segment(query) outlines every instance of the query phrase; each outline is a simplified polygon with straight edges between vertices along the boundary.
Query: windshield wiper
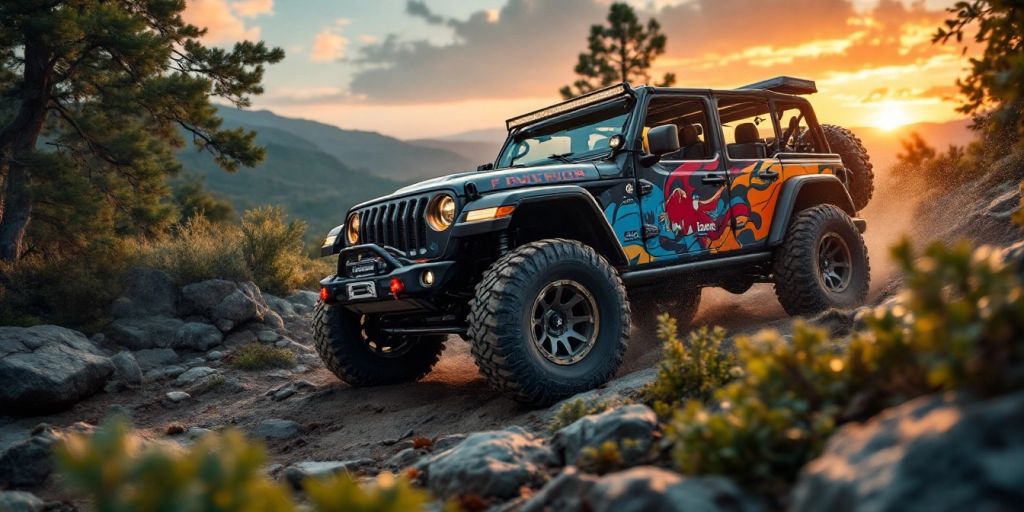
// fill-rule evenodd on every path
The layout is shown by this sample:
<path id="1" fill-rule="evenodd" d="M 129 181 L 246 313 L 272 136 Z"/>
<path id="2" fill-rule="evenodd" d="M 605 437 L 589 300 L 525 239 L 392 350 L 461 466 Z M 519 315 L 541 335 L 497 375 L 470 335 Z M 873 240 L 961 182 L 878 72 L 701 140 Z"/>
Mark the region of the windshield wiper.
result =
<path id="1" fill-rule="evenodd" d="M 567 157 L 574 155 L 574 152 L 569 152 L 565 153 L 548 155 L 548 159 L 556 160 L 565 163 L 573 163 L 573 161 Z"/>

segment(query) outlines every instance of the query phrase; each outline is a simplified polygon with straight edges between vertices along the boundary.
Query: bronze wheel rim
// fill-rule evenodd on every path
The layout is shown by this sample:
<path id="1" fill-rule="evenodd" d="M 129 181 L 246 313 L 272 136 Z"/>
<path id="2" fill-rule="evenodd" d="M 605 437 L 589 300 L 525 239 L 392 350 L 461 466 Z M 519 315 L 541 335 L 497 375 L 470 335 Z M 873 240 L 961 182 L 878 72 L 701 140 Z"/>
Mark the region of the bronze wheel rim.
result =
<path id="1" fill-rule="evenodd" d="M 851 253 L 845 239 L 836 233 L 831 232 L 824 235 L 821 239 L 818 246 L 818 274 L 822 284 L 827 291 L 834 293 L 841 293 L 849 287 L 852 275 L 852 260 Z"/>

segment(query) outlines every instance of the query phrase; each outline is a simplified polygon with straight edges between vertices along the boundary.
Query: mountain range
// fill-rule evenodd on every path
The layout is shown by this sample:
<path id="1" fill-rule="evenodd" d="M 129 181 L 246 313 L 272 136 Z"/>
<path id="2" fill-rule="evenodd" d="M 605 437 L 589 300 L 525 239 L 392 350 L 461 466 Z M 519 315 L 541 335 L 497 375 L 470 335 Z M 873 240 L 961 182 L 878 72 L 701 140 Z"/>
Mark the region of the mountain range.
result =
<path id="1" fill-rule="evenodd" d="M 501 128 L 477 130 L 452 135 L 412 140 L 402 140 L 374 132 L 341 129 L 324 123 L 281 116 L 267 110 L 251 111 L 219 107 L 225 127 L 243 127 L 257 132 L 256 142 L 267 149 L 266 161 L 254 168 L 244 168 L 234 173 L 223 172 L 208 155 L 186 147 L 178 156 L 187 172 L 203 177 L 210 192 L 229 200 L 238 211 L 264 204 L 280 204 L 291 215 L 309 222 L 311 240 L 344 220 L 344 214 L 352 205 L 388 193 L 406 184 L 423 179 L 475 168 L 478 164 L 493 161 L 505 135 Z M 942 123 L 921 123 L 887 131 L 871 128 L 853 128 L 868 149 L 877 172 L 884 172 L 895 160 L 902 139 L 912 132 L 917 132 L 932 146 L 942 150 L 950 144 L 964 144 L 973 138 L 966 119 Z"/>

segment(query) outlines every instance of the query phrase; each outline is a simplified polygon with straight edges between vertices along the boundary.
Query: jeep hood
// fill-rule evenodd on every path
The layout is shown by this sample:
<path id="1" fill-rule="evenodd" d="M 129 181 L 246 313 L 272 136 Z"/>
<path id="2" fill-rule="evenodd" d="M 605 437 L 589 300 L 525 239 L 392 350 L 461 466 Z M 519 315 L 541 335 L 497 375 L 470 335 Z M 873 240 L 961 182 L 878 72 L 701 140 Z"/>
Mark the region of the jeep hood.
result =
<path id="1" fill-rule="evenodd" d="M 399 189 L 389 195 L 359 205 L 355 208 L 384 200 L 436 190 L 449 189 L 460 195 L 464 194 L 466 183 L 473 183 L 479 193 L 484 194 L 494 191 L 526 187 L 572 183 L 599 180 L 602 174 L 599 170 L 599 165 L 592 162 L 583 162 L 579 163 L 550 165 L 504 169 L 482 172 L 464 172 L 426 180 Z"/>

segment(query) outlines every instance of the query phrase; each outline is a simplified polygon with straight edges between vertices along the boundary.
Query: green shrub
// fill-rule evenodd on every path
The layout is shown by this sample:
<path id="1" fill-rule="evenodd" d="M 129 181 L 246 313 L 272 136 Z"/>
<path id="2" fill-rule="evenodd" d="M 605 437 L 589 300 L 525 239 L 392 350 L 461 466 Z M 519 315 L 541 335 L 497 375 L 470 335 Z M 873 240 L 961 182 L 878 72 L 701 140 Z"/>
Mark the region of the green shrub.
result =
<path id="1" fill-rule="evenodd" d="M 390 512 L 423 510 L 431 498 L 426 492 L 415 488 L 405 479 L 383 474 L 364 487 L 341 475 L 320 480 L 308 479 L 303 485 L 312 507 L 297 507 L 286 487 L 269 479 L 265 473 L 266 456 L 262 447 L 247 440 L 237 431 L 231 430 L 206 435 L 190 447 L 183 449 L 154 444 L 145 447 L 123 422 L 114 419 L 103 424 L 91 435 L 72 435 L 55 448 L 59 469 L 64 481 L 89 501 L 91 507 L 101 512 L 142 511 L 239 511 L 288 512 L 300 509 L 318 512 Z"/>
<path id="2" fill-rule="evenodd" d="M 645 462 L 649 455 L 646 450 L 642 449 L 643 443 L 636 439 L 626 438 L 617 441 L 609 440 L 596 447 L 584 447 L 575 463 L 583 471 L 602 475 L 611 472 L 637 465 Z"/>
<path id="3" fill-rule="evenodd" d="M 147 263 L 168 273 L 177 284 L 182 285 L 215 278 L 233 280 L 250 280 L 250 274 L 244 264 L 240 249 L 240 232 L 236 226 L 210 223 L 200 212 L 191 217 L 171 235 L 161 238 L 150 244 L 146 255 Z"/>
<path id="4" fill-rule="evenodd" d="M 866 317 L 867 328 L 843 342 L 831 341 L 824 331 L 796 322 L 791 341 L 772 331 L 737 340 L 741 370 L 739 378 L 715 392 L 707 404 L 692 399 L 675 412 L 667 433 L 676 466 L 683 472 L 724 474 L 771 496 L 782 493 L 807 461 L 816 456 L 839 423 L 870 417 L 883 409 L 921 395 L 942 390 L 964 390 L 985 396 L 1024 389 L 1024 295 L 1015 269 L 1003 263 L 989 247 L 973 251 L 966 242 L 950 248 L 934 243 L 919 259 L 906 241 L 895 247 L 892 253 L 906 275 L 906 289 L 899 301 Z"/>
<path id="5" fill-rule="evenodd" d="M 563 428 L 586 416 L 603 412 L 609 408 L 609 404 L 605 402 L 597 400 L 590 400 L 576 399 L 565 403 L 558 409 L 549 422 L 548 429 L 553 432 Z"/>
<path id="6" fill-rule="evenodd" d="M 705 327 L 689 332 L 686 344 L 679 340 L 676 320 L 665 314 L 658 317 L 658 338 L 663 344 L 663 356 L 659 364 L 656 378 L 644 391 L 645 401 L 652 404 L 660 416 L 667 416 L 685 399 L 696 399 L 702 401 L 709 399 L 714 391 L 730 381 L 738 372 L 735 354 L 721 349 L 727 333 L 720 328 L 709 329 Z"/>
<path id="7" fill-rule="evenodd" d="M 122 292 L 122 275 L 140 260 L 140 245 L 130 240 L 96 241 L 83 248 L 81 253 L 59 253 L 51 255 L 32 254 L 21 259 L 16 265 L 0 262 L 0 325 L 30 325 L 49 323 L 75 328 L 90 333 L 100 330 L 106 322 L 108 305 Z"/>
<path id="8" fill-rule="evenodd" d="M 263 289 L 271 293 L 280 294 L 290 292 L 302 279 L 301 269 L 306 258 L 303 252 L 303 238 L 307 225 L 298 219 L 285 223 L 285 215 L 281 207 L 259 207 L 246 211 L 243 215 L 241 225 L 240 250 L 244 263 L 253 279 Z"/>
<path id="9" fill-rule="evenodd" d="M 255 343 L 251 343 L 242 347 L 230 356 L 230 364 L 236 368 L 249 371 L 253 371 L 274 368 L 292 368 L 295 364 L 295 355 L 288 349 Z"/>

